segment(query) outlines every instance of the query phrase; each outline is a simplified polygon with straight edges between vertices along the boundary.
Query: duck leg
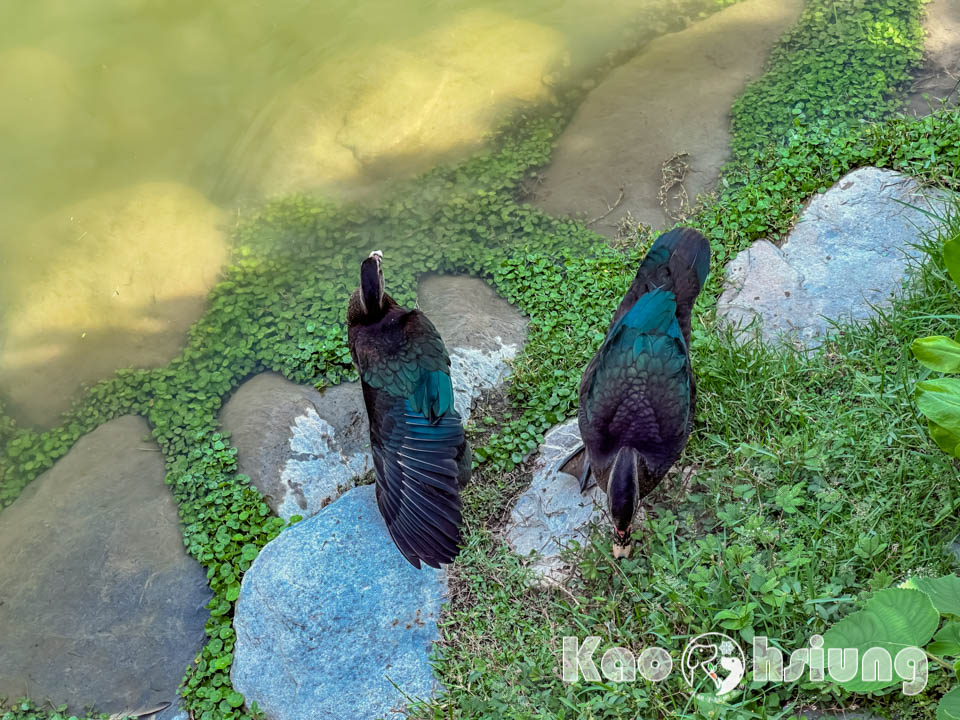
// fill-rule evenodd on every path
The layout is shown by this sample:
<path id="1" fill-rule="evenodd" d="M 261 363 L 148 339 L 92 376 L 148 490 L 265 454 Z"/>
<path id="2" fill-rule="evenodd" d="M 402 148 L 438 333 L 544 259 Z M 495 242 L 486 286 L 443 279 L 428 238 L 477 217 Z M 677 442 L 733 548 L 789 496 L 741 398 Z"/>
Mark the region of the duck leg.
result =
<path id="1" fill-rule="evenodd" d="M 555 468 L 557 471 L 572 475 L 578 478 L 581 493 L 585 492 L 590 486 L 591 470 L 591 464 L 589 459 L 589 455 L 585 450 L 585 446 L 582 444 L 557 464 Z"/>

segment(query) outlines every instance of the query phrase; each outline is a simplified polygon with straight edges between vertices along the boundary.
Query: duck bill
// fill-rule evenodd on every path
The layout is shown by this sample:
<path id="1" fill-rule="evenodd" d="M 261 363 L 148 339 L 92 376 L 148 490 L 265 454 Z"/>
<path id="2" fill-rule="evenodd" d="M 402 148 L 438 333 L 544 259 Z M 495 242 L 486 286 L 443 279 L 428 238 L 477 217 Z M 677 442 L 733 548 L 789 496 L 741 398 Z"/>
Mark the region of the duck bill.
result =
<path id="1" fill-rule="evenodd" d="M 629 557 L 632 548 L 631 535 L 633 531 L 632 522 L 626 530 L 622 531 L 614 527 L 613 533 L 612 552 L 614 558 L 619 560 Z"/>

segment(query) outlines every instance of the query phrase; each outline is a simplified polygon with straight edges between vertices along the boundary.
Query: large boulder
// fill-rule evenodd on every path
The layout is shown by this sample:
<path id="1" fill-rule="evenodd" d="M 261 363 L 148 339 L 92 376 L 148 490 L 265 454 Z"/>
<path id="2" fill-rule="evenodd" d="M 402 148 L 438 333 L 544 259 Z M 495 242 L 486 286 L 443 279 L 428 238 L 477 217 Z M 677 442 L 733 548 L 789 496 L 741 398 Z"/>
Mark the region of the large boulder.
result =
<path id="1" fill-rule="evenodd" d="M 250 478 L 276 513 L 286 519 L 296 515 L 312 515 L 353 485 L 374 467 L 369 449 L 369 429 L 360 386 L 356 383 L 345 383 L 320 392 L 311 387 L 297 385 L 274 373 L 263 373 L 247 381 L 235 391 L 222 410 L 221 425 L 232 435 L 232 442 L 238 449 L 238 470 Z"/>
<path id="2" fill-rule="evenodd" d="M 178 686 L 185 670 L 202 647 L 210 593 L 203 569 L 185 551 L 175 503 L 164 481 L 164 461 L 143 418 L 124 416 L 105 424 L 78 441 L 68 454 L 32 483 L 12 505 L 0 512 L 0 696 L 14 699 L 24 695 L 68 704 L 78 713 L 91 704 L 104 712 L 146 711 L 168 702 L 172 705 L 158 717 L 171 719 L 176 711 Z"/>
<path id="3" fill-rule="evenodd" d="M 366 413 L 359 383 L 347 383 L 319 392 L 310 387 L 299 386 L 274 373 L 262 373 L 240 386 L 225 405 L 219 418 L 238 449 L 239 471 L 249 476 L 276 514 L 287 519 L 294 515 L 311 516 L 373 470 Z M 479 394 L 502 383 L 510 372 L 510 364 L 526 337 L 527 320 L 481 280 L 465 276 L 431 276 L 424 279 L 419 288 L 419 304 L 437 326 L 450 355 L 456 407 L 466 423 L 472 407 Z"/>
<path id="4" fill-rule="evenodd" d="M 718 315 L 739 330 L 738 336 L 748 340 L 756 331 L 766 342 L 782 339 L 807 347 L 814 347 L 834 331 L 832 322 L 858 322 L 872 317 L 902 290 L 910 264 L 923 254 L 916 246 L 923 241 L 924 233 L 935 227 L 936 219 L 929 214 L 944 213 L 946 198 L 932 191 L 924 191 L 915 180 L 896 172 L 867 167 L 850 172 L 827 191 L 812 198 L 781 248 L 764 239 L 756 242 L 733 259 L 727 267 L 726 287 L 718 303 Z"/>
<path id="5" fill-rule="evenodd" d="M 372 485 L 353 489 L 309 519 L 293 525 L 265 546 L 244 577 L 233 623 L 237 634 L 231 677 L 234 686 L 250 703 L 256 701 L 269 720 L 371 720 L 391 715 L 406 706 L 408 698 L 428 698 L 436 686 L 428 656 L 439 635 L 436 621 L 447 589 L 445 572 L 425 567 L 418 571 L 403 558 L 389 537 L 378 510 Z"/>
<path id="6" fill-rule="evenodd" d="M 604 518 L 604 495 L 595 484 L 585 493 L 581 494 L 578 479 L 568 474 L 560 472 L 557 467 L 581 442 L 577 419 L 575 418 L 553 428 L 545 435 L 544 442 L 533 462 L 533 479 L 529 487 L 517 500 L 505 529 L 505 538 L 511 549 L 523 556 L 531 556 L 530 567 L 536 576 L 547 581 L 562 582 L 567 576 L 562 554 L 572 541 L 585 542 L 592 527 Z"/>

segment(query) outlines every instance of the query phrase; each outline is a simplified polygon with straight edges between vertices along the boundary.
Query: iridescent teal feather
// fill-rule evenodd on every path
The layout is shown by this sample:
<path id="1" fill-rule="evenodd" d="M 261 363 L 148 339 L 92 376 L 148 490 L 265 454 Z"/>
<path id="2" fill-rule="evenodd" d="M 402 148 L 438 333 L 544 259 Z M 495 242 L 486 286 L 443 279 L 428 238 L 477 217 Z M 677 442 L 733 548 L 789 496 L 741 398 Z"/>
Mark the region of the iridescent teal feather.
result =
<path id="1" fill-rule="evenodd" d="M 370 438 L 377 478 L 377 501 L 389 532 L 401 553 L 418 568 L 422 562 L 435 567 L 452 561 L 458 552 L 462 519 L 459 488 L 469 478 L 471 461 L 459 414 L 455 411 L 449 356 L 435 327 L 420 311 L 403 309 L 385 295 L 379 313 L 372 318 L 359 303 L 354 303 L 353 318 L 348 327 L 348 342 L 359 372 L 370 425 Z"/>

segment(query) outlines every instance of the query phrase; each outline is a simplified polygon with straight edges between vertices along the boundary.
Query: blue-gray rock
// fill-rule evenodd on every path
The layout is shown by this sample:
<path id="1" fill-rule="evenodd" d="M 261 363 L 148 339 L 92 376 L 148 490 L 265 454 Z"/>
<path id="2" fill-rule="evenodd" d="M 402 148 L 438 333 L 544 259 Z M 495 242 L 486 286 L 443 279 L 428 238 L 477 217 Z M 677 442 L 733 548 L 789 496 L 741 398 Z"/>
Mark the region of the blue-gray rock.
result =
<path id="1" fill-rule="evenodd" d="M 447 588 L 445 572 L 428 568 L 417 570 L 402 557 L 390 539 L 376 505 L 373 485 L 354 488 L 313 516 L 294 525 L 265 546 L 244 577 L 233 621 L 237 636 L 231 679 L 248 704 L 255 700 L 270 720 L 365 720 L 387 716 L 406 705 L 406 697 L 425 698 L 433 694 L 435 683 L 428 655 L 438 637 L 437 620 Z"/>
<path id="2" fill-rule="evenodd" d="M 881 716 L 873 713 L 867 710 L 851 710 L 853 711 L 842 710 L 838 713 L 834 711 L 828 711 L 815 708 L 807 708 L 799 711 L 798 715 L 806 720 L 880 720 Z"/>
<path id="3" fill-rule="evenodd" d="M 726 322 L 741 329 L 739 336 L 746 340 L 758 331 L 764 341 L 785 340 L 801 347 L 814 347 L 833 332 L 832 322 L 860 322 L 875 315 L 874 308 L 886 306 L 902 290 L 909 267 L 922 253 L 915 247 L 937 222 L 926 213 L 943 213 L 945 198 L 933 191 L 924 191 L 915 180 L 896 172 L 865 167 L 849 173 L 830 189 L 812 198 L 794 228 L 780 248 L 762 239 L 735 257 L 727 267 L 726 287 L 718 303 L 718 313 Z"/>
<path id="4" fill-rule="evenodd" d="M 0 697 L 50 699 L 54 705 L 67 702 L 78 714 L 90 705 L 108 713 L 140 713 L 171 703 L 157 718 L 175 718 L 178 704 L 177 689 L 185 671 L 203 645 L 209 591 L 204 570 L 185 552 L 176 505 L 166 484 L 163 458 L 143 418 L 124 416 L 107 423 L 80 439 L 53 467 L 35 480 L 12 505 L 0 512 Z"/>
<path id="5" fill-rule="evenodd" d="M 505 530 L 505 537 L 512 550 L 525 557 L 533 553 L 529 566 L 536 576 L 547 581 L 562 582 L 567 574 L 561 554 L 573 539 L 583 544 L 588 537 L 591 527 L 604 518 L 604 495 L 594 484 L 586 493 L 581 494 L 578 480 L 571 475 L 557 471 L 556 466 L 582 443 L 576 418 L 550 429 L 533 463 L 533 479 L 530 486 L 517 500 Z"/>

